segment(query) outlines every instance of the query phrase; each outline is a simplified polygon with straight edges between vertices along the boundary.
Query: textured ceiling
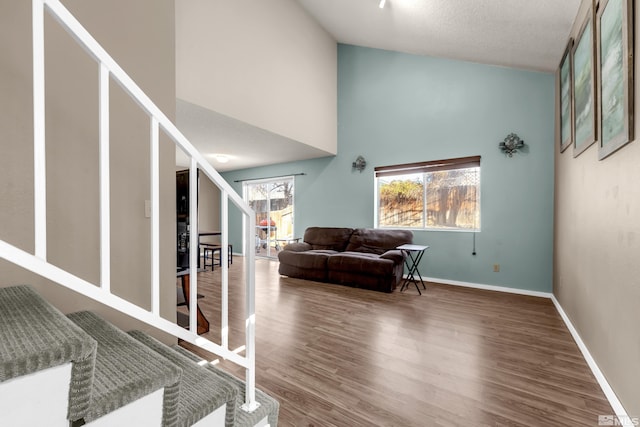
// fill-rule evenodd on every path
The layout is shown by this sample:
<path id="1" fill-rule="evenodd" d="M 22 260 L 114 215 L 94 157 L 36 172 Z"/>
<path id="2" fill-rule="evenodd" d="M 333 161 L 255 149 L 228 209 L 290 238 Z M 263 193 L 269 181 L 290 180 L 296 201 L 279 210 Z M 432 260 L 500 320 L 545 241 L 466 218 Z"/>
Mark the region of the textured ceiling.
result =
<path id="1" fill-rule="evenodd" d="M 384 49 L 416 54 L 443 57 L 517 68 L 550 72 L 556 69 L 566 45 L 570 31 L 580 5 L 581 0 L 387 0 L 384 9 L 378 8 L 379 0 L 296 0 L 340 43 Z"/>

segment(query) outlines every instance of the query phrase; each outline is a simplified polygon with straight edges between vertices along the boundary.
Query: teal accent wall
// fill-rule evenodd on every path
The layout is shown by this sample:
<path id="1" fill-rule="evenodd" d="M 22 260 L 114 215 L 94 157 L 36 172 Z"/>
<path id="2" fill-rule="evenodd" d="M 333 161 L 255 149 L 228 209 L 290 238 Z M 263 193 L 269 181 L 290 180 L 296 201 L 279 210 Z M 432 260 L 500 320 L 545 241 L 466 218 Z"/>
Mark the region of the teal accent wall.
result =
<path id="1" fill-rule="evenodd" d="M 420 267 L 423 276 L 459 281 L 546 292 L 552 292 L 554 169 L 554 75 L 347 45 L 338 45 L 338 154 L 334 157 L 310 160 L 231 172 L 222 175 L 240 192 L 242 185 L 234 180 L 301 173 L 307 174 L 295 178 L 296 235 L 301 237 L 308 226 L 374 227 L 374 167 L 388 165 L 477 155 L 481 155 L 481 231 L 476 234 L 476 256 L 472 255 L 473 232 L 414 231 L 414 242 L 431 246 Z M 509 158 L 498 149 L 498 144 L 511 132 L 517 133 L 527 144 L 526 150 Z M 367 167 L 362 173 L 352 170 L 351 164 L 359 154 L 367 160 Z M 233 243 L 240 244 L 239 223 L 232 222 Z M 493 264 L 500 264 L 500 273 L 493 272 Z"/>

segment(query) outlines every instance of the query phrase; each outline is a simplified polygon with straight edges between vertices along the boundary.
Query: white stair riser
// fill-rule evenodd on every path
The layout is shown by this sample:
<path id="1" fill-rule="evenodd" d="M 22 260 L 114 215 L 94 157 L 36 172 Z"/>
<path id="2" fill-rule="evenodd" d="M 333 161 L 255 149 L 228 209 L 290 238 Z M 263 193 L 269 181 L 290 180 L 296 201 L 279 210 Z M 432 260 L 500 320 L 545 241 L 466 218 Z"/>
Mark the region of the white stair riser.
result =
<path id="1" fill-rule="evenodd" d="M 270 427 L 270 425 L 268 421 L 268 417 L 265 417 L 257 423 L 254 427 Z"/>
<path id="2" fill-rule="evenodd" d="M 0 412 L 0 426 L 23 427 L 43 426 L 54 427 L 68 427 L 69 423 L 67 419 L 69 392 L 69 387 L 71 379 L 71 363 L 65 364 L 26 375 L 0 383 L 0 401 L 5 409 Z"/>
<path id="3" fill-rule="evenodd" d="M 87 427 L 102 427 L 125 426 L 158 427 L 162 426 L 163 399 L 164 389 L 160 389 L 110 413 L 98 419 L 86 424 Z"/>
<path id="4" fill-rule="evenodd" d="M 224 427 L 225 425 L 226 403 L 208 415 L 191 426 L 193 427 Z"/>

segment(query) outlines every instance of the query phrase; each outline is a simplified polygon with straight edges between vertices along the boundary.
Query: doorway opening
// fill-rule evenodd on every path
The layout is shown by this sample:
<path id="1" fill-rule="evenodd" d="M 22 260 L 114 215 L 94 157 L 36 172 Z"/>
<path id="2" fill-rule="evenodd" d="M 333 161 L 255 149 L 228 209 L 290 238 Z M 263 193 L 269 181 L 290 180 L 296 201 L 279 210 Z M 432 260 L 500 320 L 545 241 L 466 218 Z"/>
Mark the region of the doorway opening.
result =
<path id="1" fill-rule="evenodd" d="M 261 180 L 243 182 L 243 189 L 244 199 L 256 213 L 255 245 L 256 257 L 276 258 L 277 254 L 288 241 L 293 238 L 294 228 L 294 181 L 293 176 Z"/>

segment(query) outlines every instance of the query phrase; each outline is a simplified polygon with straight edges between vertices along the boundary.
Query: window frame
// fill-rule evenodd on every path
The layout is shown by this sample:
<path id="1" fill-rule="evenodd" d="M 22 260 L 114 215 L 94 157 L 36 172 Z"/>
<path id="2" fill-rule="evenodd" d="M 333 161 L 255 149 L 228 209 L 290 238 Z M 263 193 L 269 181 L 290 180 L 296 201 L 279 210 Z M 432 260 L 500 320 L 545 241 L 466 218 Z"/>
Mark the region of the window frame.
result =
<path id="1" fill-rule="evenodd" d="M 402 229 L 422 231 L 470 232 L 481 232 L 481 156 L 471 156 L 465 157 L 431 161 L 374 167 L 374 227 L 380 229 Z M 472 168 L 478 167 L 478 180 L 476 198 L 476 211 L 478 214 L 478 223 L 474 228 L 430 227 L 427 225 L 428 215 L 428 200 L 427 196 L 428 190 L 427 181 L 426 177 L 428 173 L 440 171 Z M 380 226 L 380 190 L 381 182 L 380 178 L 387 176 L 393 176 L 412 175 L 414 174 L 422 174 L 423 180 L 423 198 L 422 221 L 423 226 L 416 227 L 406 226 Z"/>

